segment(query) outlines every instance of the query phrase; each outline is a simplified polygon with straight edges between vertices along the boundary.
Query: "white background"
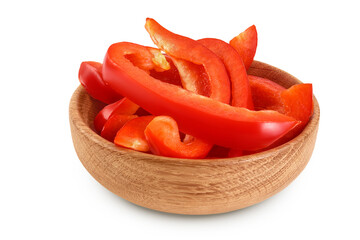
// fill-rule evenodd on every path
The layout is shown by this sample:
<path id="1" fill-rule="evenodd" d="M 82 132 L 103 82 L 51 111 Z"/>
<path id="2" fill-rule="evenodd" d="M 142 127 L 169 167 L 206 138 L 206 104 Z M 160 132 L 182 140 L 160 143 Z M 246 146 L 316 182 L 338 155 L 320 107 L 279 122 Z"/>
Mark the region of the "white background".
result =
<path id="1" fill-rule="evenodd" d="M 360 16 L 357 1 L 238 1 L 143 1 L 34 1 L 1 1 L 0 6 L 0 102 L 1 106 L 0 183 L 0 239 L 223 239 L 359 239 L 360 211 L 359 205 L 360 161 L 359 67 L 360 63 Z M 292 74 L 304 82 L 313 83 L 314 92 L 321 106 L 320 128 L 314 153 L 306 169 L 290 186 L 270 199 L 251 207 L 230 213 L 208 216 L 182 216 L 157 212 L 133 205 L 106 190 L 89 175 L 79 161 L 72 145 L 68 116 L 68 106 L 71 95 L 78 85 L 77 73 L 80 63 L 87 60 L 101 61 L 108 46 L 114 42 L 127 41 L 153 46 L 144 28 L 146 17 L 152 17 L 169 30 L 192 38 L 215 37 L 227 41 L 254 23 L 257 27 L 259 40 L 255 59 L 271 64 Z"/>

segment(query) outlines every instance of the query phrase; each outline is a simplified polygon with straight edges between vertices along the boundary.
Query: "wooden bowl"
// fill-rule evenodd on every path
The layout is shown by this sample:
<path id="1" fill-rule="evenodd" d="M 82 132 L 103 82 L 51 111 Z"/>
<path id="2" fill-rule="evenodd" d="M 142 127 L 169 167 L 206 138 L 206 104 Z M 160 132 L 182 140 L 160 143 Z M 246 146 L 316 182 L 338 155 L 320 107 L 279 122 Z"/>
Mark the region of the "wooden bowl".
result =
<path id="1" fill-rule="evenodd" d="M 100 183 L 110 191 L 131 202 L 144 207 L 170 213 L 198 215 L 222 213 L 244 208 L 262 201 L 270 197 L 288 186 L 300 173 L 304 169 L 312 154 L 318 129 L 320 112 L 318 103 L 314 96 L 314 113 L 307 126 L 302 133 L 292 140 L 276 148 L 256 154 L 233 158 L 193 160 L 163 157 L 139 152 L 119 147 L 101 137 L 94 131 L 93 120 L 97 113 L 104 105 L 90 97 L 81 86 L 74 93 L 71 99 L 69 116 L 73 143 L 79 159 L 90 174 Z M 287 88 L 301 82 L 293 76 L 281 70 L 267 64 L 255 61 L 249 70 L 249 74 L 268 78 Z"/>

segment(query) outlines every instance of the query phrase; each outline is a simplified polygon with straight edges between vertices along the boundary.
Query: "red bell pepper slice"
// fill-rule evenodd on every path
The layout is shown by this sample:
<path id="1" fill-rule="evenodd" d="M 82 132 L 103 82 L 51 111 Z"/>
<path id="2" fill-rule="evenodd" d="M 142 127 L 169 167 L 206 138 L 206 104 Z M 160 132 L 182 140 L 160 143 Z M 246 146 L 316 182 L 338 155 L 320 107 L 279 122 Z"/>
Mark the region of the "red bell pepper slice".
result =
<path id="1" fill-rule="evenodd" d="M 178 126 L 175 120 L 170 117 L 166 116 L 157 116 L 148 124 L 144 132 L 149 144 L 151 152 L 158 155 L 170 157 L 185 158 L 204 158 L 212 148 L 212 144 L 201 140 L 197 138 L 192 138 L 187 140 L 181 141 Z"/>
<path id="2" fill-rule="evenodd" d="M 163 71 L 157 71 L 154 69 L 150 70 L 150 75 L 155 78 L 161 80 L 161 81 L 176 85 L 181 86 L 181 79 L 179 73 L 179 72 L 171 58 L 171 57 L 165 55 L 165 57 L 170 66 L 171 67 L 167 70 Z"/>
<path id="3" fill-rule="evenodd" d="M 296 136 L 304 129 L 313 113 L 313 93 L 312 84 L 299 84 L 293 86 L 286 90 L 281 93 L 281 97 L 285 105 L 285 114 L 294 118 L 302 122 L 282 138 L 284 142 L 285 142 L 291 139 Z"/>
<path id="4" fill-rule="evenodd" d="M 241 57 L 237 51 L 233 47 L 227 43 L 219 39 L 211 38 L 199 39 L 198 41 L 205 46 L 215 53 L 223 62 L 227 70 L 228 74 L 230 78 L 231 86 L 231 94 L 232 98 L 231 103 L 232 106 L 248 108 L 249 109 L 254 109 L 250 87 L 245 66 Z M 236 157 L 244 155 L 242 151 L 243 150 L 233 149 L 228 150 L 226 157 Z"/>
<path id="5" fill-rule="evenodd" d="M 181 77 L 183 88 L 201 95 L 206 96 L 225 103 L 229 103 L 229 92 L 230 88 L 227 79 L 227 73 L 222 76 L 215 72 L 212 72 L 207 69 L 216 64 L 220 66 L 219 61 L 216 56 L 223 62 L 224 52 L 233 51 L 233 56 L 237 57 L 238 61 L 226 60 L 226 63 L 231 63 L 234 65 L 240 64 L 243 68 L 241 73 L 246 77 L 246 71 L 242 64 L 242 59 L 232 47 L 224 42 L 225 47 L 215 47 L 219 44 L 215 39 L 215 42 L 211 41 L 208 44 L 212 53 L 208 51 L 209 47 L 205 46 L 207 49 L 202 48 L 197 41 L 172 33 L 165 29 L 152 19 L 147 19 L 146 28 L 155 44 L 171 56 L 178 70 Z M 157 153 L 180 157 L 186 157 L 193 158 L 195 155 L 189 155 L 190 151 L 185 150 L 184 147 L 177 147 L 181 143 L 177 138 L 173 140 L 179 144 L 166 145 L 157 138 Z M 192 140 L 192 145 L 197 146 L 196 150 L 196 156 L 205 156 L 211 148 L 212 144 L 206 143 L 202 140 L 196 138 Z M 236 70 L 240 68 L 238 67 L 230 73 L 234 73 L 232 77 L 241 72 Z M 246 108 L 249 98 L 251 102 L 251 96 L 246 95 Z M 160 130 L 160 128 L 154 128 L 152 134 L 156 135 L 155 129 Z M 197 55 L 193 53 L 194 49 L 197 49 Z M 245 87 L 249 88 L 246 78 L 246 83 Z M 237 75 L 234 80 L 238 82 Z M 167 138 L 161 138 L 170 142 Z M 170 154 L 170 147 L 173 147 Z M 218 66 L 216 70 L 220 70 Z M 166 147 L 167 145 L 167 149 L 161 149 Z"/>
<path id="6" fill-rule="evenodd" d="M 249 75 L 249 80 L 254 100 L 255 108 L 260 110 L 264 109 L 271 110 L 275 110 L 281 113 L 301 121 L 301 123 L 293 129 L 281 139 L 271 147 L 276 146 L 288 141 L 299 134 L 305 127 L 313 113 L 313 101 L 312 84 L 298 84 L 287 89 L 270 80 L 263 78 Z"/>
<path id="7" fill-rule="evenodd" d="M 230 41 L 230 45 L 235 48 L 242 58 L 246 69 L 249 69 L 251 64 L 252 64 L 256 51 L 257 45 L 257 31 L 255 25 L 252 25 L 243 32 L 238 35 L 235 37 Z"/>
<path id="8" fill-rule="evenodd" d="M 131 115 L 135 113 L 139 108 L 139 106 L 134 103 L 127 98 L 125 96 L 124 98 L 106 106 L 99 112 L 95 118 L 94 123 L 95 130 L 100 133 L 103 129 L 104 125 L 109 118 L 113 115 L 121 114 L 126 115 Z"/>
<path id="9" fill-rule="evenodd" d="M 141 117 L 135 118 L 127 122 L 117 133 L 115 137 L 114 142 L 116 145 L 128 148 L 135 150 L 144 152 L 148 152 L 149 150 L 149 145 L 144 133 L 145 130 L 147 126 L 154 118 L 154 116 L 145 116 Z"/>
<path id="10" fill-rule="evenodd" d="M 139 116 L 135 115 L 127 115 L 115 114 L 117 115 L 112 115 L 106 122 L 104 125 L 100 135 L 104 138 L 112 142 L 113 142 L 116 135 L 120 128 L 121 129 L 124 125 L 124 124 L 130 120 L 135 118 Z"/>
<path id="11" fill-rule="evenodd" d="M 281 98 L 281 93 L 286 89 L 280 85 L 268 79 L 256 76 L 250 75 L 248 77 L 251 90 L 253 99 L 254 107 L 255 105 L 255 110 L 274 110 L 279 112 L 284 113 L 284 107 Z"/>
<path id="12" fill-rule="evenodd" d="M 192 137 L 188 135 L 185 136 L 184 140 L 191 138 L 192 145 L 187 145 L 178 140 L 179 136 L 177 125 L 176 124 L 176 129 L 170 129 L 164 125 L 164 129 L 160 127 L 162 121 L 157 121 L 157 127 L 151 127 L 151 137 L 147 140 L 151 140 L 152 145 L 151 149 L 154 154 L 173 157 L 186 158 L 199 158 L 207 155 L 212 146 L 212 144 L 204 142 L 200 139 Z M 218 88 L 211 92 L 209 79 L 203 66 L 195 64 L 185 60 L 179 59 L 173 57 L 172 60 L 175 66 L 177 67 L 183 88 L 201 95 L 210 97 L 219 96 L 215 91 L 221 91 L 224 89 Z M 177 134 L 170 134 L 176 138 L 169 142 L 169 138 L 160 138 L 155 136 L 162 136 L 164 131 L 177 131 Z M 196 146 L 196 152 L 192 151 L 193 146 Z M 178 145 L 184 146 L 180 148 Z M 171 142 L 174 144 L 167 144 Z"/>
<path id="13" fill-rule="evenodd" d="M 241 57 L 234 48 L 227 43 L 221 40 L 212 38 L 206 38 L 197 40 L 206 47 L 215 53 L 223 62 L 229 75 L 231 84 L 231 94 L 232 98 L 231 105 L 238 107 L 244 107 L 249 109 L 253 109 L 253 105 L 251 93 L 246 70 Z"/>
<path id="14" fill-rule="evenodd" d="M 98 62 L 86 61 L 88 62 L 82 62 L 80 66 L 78 75 L 80 83 L 85 89 L 91 97 L 107 104 L 113 103 L 123 97 L 114 91 L 107 85 L 103 82 L 102 75 L 102 64 Z"/>
<path id="15" fill-rule="evenodd" d="M 230 85 L 226 70 L 221 60 L 210 50 L 198 42 L 192 39 L 179 35 L 173 33 L 164 28 L 153 19 L 147 17 L 145 27 L 154 43 L 167 54 L 172 57 L 190 62 L 198 65 L 202 65 L 208 75 L 211 92 L 211 97 L 217 100 L 228 104 L 230 100 Z"/>
<path id="16" fill-rule="evenodd" d="M 179 72 L 181 79 L 181 83 L 184 89 L 188 90 L 201 95 L 208 97 L 214 98 L 214 96 L 222 95 L 215 92 L 219 91 L 226 90 L 226 89 L 217 88 L 212 91 L 209 78 L 203 66 L 181 59 L 178 59 L 173 57 L 173 61 L 175 65 Z M 227 100 L 222 99 L 225 101 Z"/>
<path id="17" fill-rule="evenodd" d="M 161 121 L 156 121 L 156 127 L 151 127 L 151 137 L 147 140 L 151 141 L 152 145 L 151 149 L 154 154 L 171 157 L 188 158 L 198 158 L 206 156 L 212 147 L 212 144 L 203 141 L 203 140 L 186 135 L 183 142 L 190 138 L 192 143 L 190 145 L 182 143 L 178 138 L 180 138 L 176 121 L 176 128 L 171 129 L 165 125 L 161 128 Z M 179 72 L 183 88 L 201 95 L 212 98 L 215 96 L 221 96 L 215 91 L 221 91 L 224 89 L 218 88 L 211 91 L 209 78 L 205 71 L 204 67 L 202 65 L 198 65 L 185 60 L 179 59 L 173 57 L 172 59 Z M 164 131 L 175 131 L 178 133 L 170 135 L 176 138 L 171 141 L 168 139 L 170 138 L 158 137 L 163 135 Z M 171 142 L 174 144 L 167 144 Z M 180 144 L 183 147 L 179 147 Z"/>
<path id="18" fill-rule="evenodd" d="M 233 107 L 210 98 L 199 95 L 186 90 L 174 85 L 162 82 L 152 77 L 141 69 L 135 66 L 125 57 L 130 54 L 139 58 L 146 58 L 150 62 L 153 56 L 146 47 L 131 43 L 123 42 L 111 45 L 108 50 L 103 63 L 103 75 L 104 81 L 120 94 L 124 95 L 149 112 L 155 115 L 165 115 L 170 116 L 175 119 L 178 124 L 180 130 L 185 133 L 222 146 L 238 148 L 246 150 L 252 150 L 264 148 L 272 143 L 281 137 L 299 123 L 294 119 L 274 111 L 251 111 L 245 108 Z"/>

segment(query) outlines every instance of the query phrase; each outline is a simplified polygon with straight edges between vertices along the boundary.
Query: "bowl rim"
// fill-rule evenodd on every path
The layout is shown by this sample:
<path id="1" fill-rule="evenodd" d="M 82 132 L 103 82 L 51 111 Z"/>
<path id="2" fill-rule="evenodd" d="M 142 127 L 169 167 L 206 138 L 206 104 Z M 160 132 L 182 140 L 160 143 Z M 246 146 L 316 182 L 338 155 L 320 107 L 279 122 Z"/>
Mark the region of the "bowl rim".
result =
<path id="1" fill-rule="evenodd" d="M 90 126 L 86 124 L 81 113 L 80 95 L 84 94 L 89 95 L 80 83 L 72 95 L 69 106 L 69 118 L 77 129 L 79 129 L 81 133 L 92 139 L 96 144 L 100 144 L 103 148 L 113 152 L 132 154 L 135 159 L 140 159 L 148 161 L 157 161 L 164 162 L 162 161 L 183 162 L 189 164 L 198 164 L 202 163 L 211 164 L 232 164 L 235 162 L 240 162 L 247 163 L 254 162 L 258 159 L 262 159 L 271 155 L 277 154 L 281 151 L 285 151 L 291 146 L 296 144 L 310 134 L 317 126 L 320 116 L 320 108 L 316 98 L 313 94 L 313 99 L 314 111 L 307 125 L 299 135 L 287 142 L 276 147 L 263 151 L 247 155 L 237 157 L 219 158 L 192 159 L 186 158 L 178 158 L 161 156 L 150 153 L 145 153 L 115 145 L 114 143 L 103 138 Z M 299 79 L 284 71 L 269 64 L 254 60 L 254 64 L 262 66 L 261 69 L 266 69 L 275 70 L 293 79 L 295 82 L 302 83 Z M 90 97 L 92 101 L 98 101 L 94 99 Z"/>

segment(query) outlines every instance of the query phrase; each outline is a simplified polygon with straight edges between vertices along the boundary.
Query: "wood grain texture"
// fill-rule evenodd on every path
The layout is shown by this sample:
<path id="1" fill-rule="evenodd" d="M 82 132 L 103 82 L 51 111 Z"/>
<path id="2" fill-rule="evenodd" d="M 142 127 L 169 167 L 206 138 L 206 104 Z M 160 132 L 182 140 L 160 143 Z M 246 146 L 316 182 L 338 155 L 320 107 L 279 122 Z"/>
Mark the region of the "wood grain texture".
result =
<path id="1" fill-rule="evenodd" d="M 255 204 L 268 198 L 285 188 L 297 177 L 307 164 L 312 154 L 316 139 L 319 122 L 320 109 L 314 96 L 314 113 L 306 128 L 300 135 L 283 145 L 267 151 L 251 155 L 236 158 L 200 160 L 167 158 L 134 151 L 118 147 L 99 136 L 94 131 L 93 120 L 96 114 L 104 105 L 90 97 L 81 86 L 74 93 L 70 102 L 69 114 L 72 137 L 76 152 L 80 160 L 89 173 L 100 183 L 109 190 L 121 197 L 131 202 L 144 207 L 170 213 L 200 215 L 221 213 L 240 209 Z M 298 79 L 283 71 L 267 64 L 255 61 L 249 70 L 249 74 L 265 77 L 287 87 L 301 82 Z"/>

